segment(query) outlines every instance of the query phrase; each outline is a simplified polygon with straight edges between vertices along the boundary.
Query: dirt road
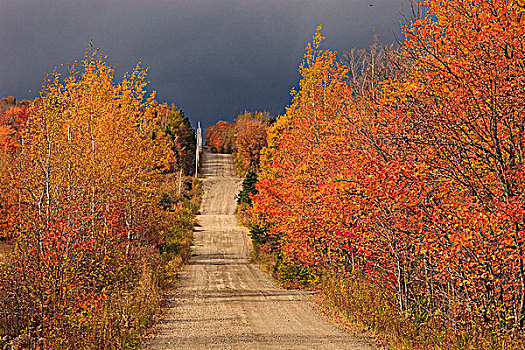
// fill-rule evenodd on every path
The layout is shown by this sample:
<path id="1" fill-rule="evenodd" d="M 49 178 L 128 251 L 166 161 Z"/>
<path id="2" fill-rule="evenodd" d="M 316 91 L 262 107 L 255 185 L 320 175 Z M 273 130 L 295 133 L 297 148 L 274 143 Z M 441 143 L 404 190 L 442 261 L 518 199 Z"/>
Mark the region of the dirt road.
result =
<path id="1" fill-rule="evenodd" d="M 149 349 L 372 349 L 368 345 L 346 334 L 323 318 L 306 293 L 301 291 L 282 289 L 257 268 L 249 263 L 250 240 L 246 229 L 238 226 L 235 214 L 235 194 L 239 191 L 241 180 L 233 176 L 233 166 L 231 156 L 206 153 L 204 157 L 204 195 L 199 219 L 200 226 L 195 234 L 195 245 L 190 264 L 183 270 L 179 286 L 168 297 L 168 308 L 162 322 L 156 329 L 156 333 L 147 343 Z"/>

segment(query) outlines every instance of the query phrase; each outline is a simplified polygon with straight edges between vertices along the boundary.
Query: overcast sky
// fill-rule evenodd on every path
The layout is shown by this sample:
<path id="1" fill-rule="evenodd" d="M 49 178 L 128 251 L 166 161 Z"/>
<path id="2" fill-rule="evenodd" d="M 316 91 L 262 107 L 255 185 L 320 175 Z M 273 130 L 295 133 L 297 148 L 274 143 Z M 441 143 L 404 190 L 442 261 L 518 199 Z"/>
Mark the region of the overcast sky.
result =
<path id="1" fill-rule="evenodd" d="M 107 55 L 110 64 L 118 64 L 116 79 L 132 69 L 141 58 L 144 66 L 149 66 L 149 89 L 157 91 L 157 100 L 175 104 L 183 109 L 195 125 L 198 120 L 206 127 L 221 119 L 232 120 L 243 110 L 266 110 L 274 115 L 281 114 L 290 101 L 289 90 L 298 83 L 298 66 L 301 61 L 306 43 L 311 39 L 317 25 L 322 24 L 326 47 L 340 51 L 368 45 L 374 29 L 380 34 L 382 42 L 394 42 L 393 30 L 398 30 L 399 15 L 406 0 L 172 0 L 0 0 L 0 97 L 14 96 L 19 100 L 38 96 L 45 74 L 61 64 L 69 65 L 76 59 L 81 59 L 91 39 Z"/>

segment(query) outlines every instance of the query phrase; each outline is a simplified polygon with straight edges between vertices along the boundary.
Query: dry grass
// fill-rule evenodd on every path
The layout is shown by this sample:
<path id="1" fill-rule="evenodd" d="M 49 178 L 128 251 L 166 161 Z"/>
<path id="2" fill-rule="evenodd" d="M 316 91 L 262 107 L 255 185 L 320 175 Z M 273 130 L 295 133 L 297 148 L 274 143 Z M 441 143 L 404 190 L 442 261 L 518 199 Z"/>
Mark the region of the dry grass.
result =
<path id="1" fill-rule="evenodd" d="M 361 276 L 340 277 L 336 275 L 326 277 L 320 285 L 324 306 L 340 319 L 352 328 L 357 329 L 361 328 L 363 333 L 372 337 L 381 348 L 400 350 L 454 350 L 458 349 L 473 350 L 525 350 L 525 341 L 523 333 L 515 334 L 501 334 L 485 331 L 479 326 L 466 324 L 463 328 L 455 327 L 437 316 L 429 316 L 424 320 L 415 313 L 400 313 L 397 308 L 396 299 L 384 289 Z"/>

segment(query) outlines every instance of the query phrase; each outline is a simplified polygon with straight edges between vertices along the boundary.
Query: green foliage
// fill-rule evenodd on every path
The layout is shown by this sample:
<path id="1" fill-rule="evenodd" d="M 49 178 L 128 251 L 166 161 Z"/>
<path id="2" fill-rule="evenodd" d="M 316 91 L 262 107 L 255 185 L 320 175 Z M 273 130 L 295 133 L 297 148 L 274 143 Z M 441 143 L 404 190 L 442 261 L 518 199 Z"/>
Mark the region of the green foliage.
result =
<path id="1" fill-rule="evenodd" d="M 278 258 L 274 267 L 274 272 L 278 277 L 280 282 L 286 287 L 295 287 L 299 286 L 304 287 L 312 287 L 319 277 L 317 273 L 315 268 L 310 266 L 298 264 L 288 261 Z"/>
<path id="2" fill-rule="evenodd" d="M 257 194 L 257 189 L 255 188 L 255 184 L 258 178 L 257 173 L 253 168 L 250 168 L 247 173 L 245 178 L 242 184 L 242 188 L 237 197 L 237 204 L 241 204 L 244 203 L 249 205 L 253 204 L 250 196 L 252 194 Z"/>
<path id="3" fill-rule="evenodd" d="M 168 112 L 166 119 L 163 123 L 163 132 L 168 135 L 171 140 L 171 148 L 174 153 L 178 163 L 183 169 L 184 174 L 191 175 L 194 170 L 194 164 L 196 144 L 196 138 L 195 133 L 188 119 L 182 110 L 172 105 Z"/>
<path id="4" fill-rule="evenodd" d="M 268 233 L 267 227 L 264 225 L 256 223 L 254 223 L 250 225 L 250 230 L 251 236 L 253 243 L 259 246 L 264 245 L 265 245 L 269 242 L 267 233 Z"/>
<path id="5" fill-rule="evenodd" d="M 164 186 L 163 201 L 162 205 L 174 215 L 169 230 L 164 234 L 163 239 L 158 248 L 162 255 L 161 272 L 159 278 L 159 283 L 162 289 L 172 288 L 177 280 L 178 274 L 182 265 L 189 259 L 193 237 L 193 230 L 197 223 L 195 218 L 198 212 L 203 191 L 199 180 L 192 177 L 186 177 L 183 181 L 183 189 L 181 193 L 178 192 L 178 186 Z"/>

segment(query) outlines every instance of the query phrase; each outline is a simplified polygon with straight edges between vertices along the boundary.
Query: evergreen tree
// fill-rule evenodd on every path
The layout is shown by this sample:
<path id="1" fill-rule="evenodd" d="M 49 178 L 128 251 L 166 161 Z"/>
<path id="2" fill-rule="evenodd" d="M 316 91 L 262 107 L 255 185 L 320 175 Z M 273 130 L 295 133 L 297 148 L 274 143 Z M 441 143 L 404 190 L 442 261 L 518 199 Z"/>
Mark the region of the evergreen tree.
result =
<path id="1" fill-rule="evenodd" d="M 242 188 L 237 197 L 237 204 L 245 203 L 251 206 L 252 202 L 251 197 L 250 199 L 250 194 L 257 194 L 257 189 L 255 188 L 255 184 L 258 178 L 256 171 L 254 169 L 250 168 L 247 173 L 245 178 L 242 184 Z"/>

